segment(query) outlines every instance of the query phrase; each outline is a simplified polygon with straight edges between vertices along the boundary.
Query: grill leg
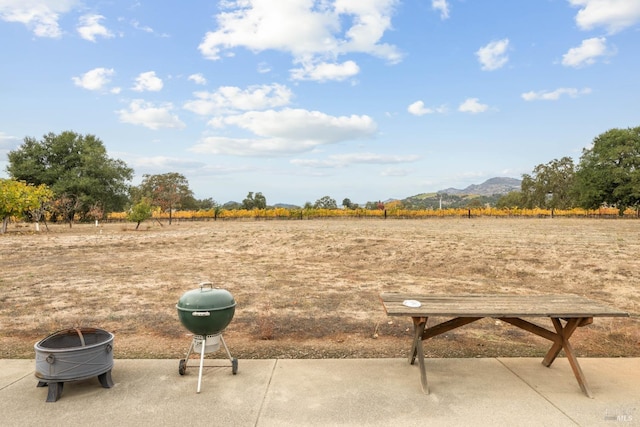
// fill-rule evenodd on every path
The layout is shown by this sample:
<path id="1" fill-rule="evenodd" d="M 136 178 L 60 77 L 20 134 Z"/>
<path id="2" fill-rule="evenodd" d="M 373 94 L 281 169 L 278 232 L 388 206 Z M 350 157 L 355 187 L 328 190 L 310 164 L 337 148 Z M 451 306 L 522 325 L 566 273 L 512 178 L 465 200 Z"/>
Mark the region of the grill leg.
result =
<path id="1" fill-rule="evenodd" d="M 238 362 L 237 358 L 233 358 L 226 344 L 222 335 L 220 335 L 220 338 L 224 347 L 228 357 L 231 363 L 232 369 L 232 374 L 236 375 L 238 370 Z"/>
<path id="2" fill-rule="evenodd" d="M 203 366 L 205 351 L 206 341 L 206 337 L 203 337 L 202 341 L 201 350 L 201 354 L 199 372 L 198 382 L 197 389 L 197 393 L 200 393 L 202 376 L 203 370 Z"/>
<path id="3" fill-rule="evenodd" d="M 195 343 L 196 338 L 194 337 L 191 342 L 190 346 L 187 352 L 186 356 L 184 360 L 184 369 L 186 372 L 187 365 L 190 357 L 194 349 L 195 345 L 196 341 Z"/>
<path id="4" fill-rule="evenodd" d="M 220 335 L 220 340 L 221 340 L 226 352 L 228 357 L 231 362 L 233 362 L 233 357 L 232 357 L 224 339 L 222 335 Z"/>

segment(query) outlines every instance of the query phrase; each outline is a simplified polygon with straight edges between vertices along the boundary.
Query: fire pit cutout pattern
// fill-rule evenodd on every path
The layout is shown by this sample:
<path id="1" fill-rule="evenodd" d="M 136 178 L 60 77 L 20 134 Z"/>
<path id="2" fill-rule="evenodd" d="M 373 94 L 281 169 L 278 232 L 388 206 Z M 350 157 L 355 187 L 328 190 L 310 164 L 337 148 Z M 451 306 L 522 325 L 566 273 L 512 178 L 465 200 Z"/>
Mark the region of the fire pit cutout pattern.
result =
<path id="1" fill-rule="evenodd" d="M 113 366 L 113 345 L 114 335 L 107 331 L 96 328 L 80 327 L 55 332 L 34 345 L 36 356 L 36 367 L 35 376 L 39 381 L 36 387 L 43 387 L 48 386 L 47 402 L 55 402 L 61 397 L 64 382 L 81 380 L 97 376 L 100 383 L 104 388 L 110 388 L 114 385 L 110 374 Z"/>

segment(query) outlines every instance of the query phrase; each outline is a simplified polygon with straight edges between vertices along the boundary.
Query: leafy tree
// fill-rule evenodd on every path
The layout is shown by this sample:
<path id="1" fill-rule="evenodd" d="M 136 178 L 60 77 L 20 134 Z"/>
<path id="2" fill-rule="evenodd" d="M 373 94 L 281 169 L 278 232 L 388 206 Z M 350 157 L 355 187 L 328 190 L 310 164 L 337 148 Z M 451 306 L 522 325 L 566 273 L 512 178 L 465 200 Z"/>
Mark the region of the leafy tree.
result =
<path id="1" fill-rule="evenodd" d="M 579 204 L 583 208 L 592 209 L 600 207 L 604 203 L 617 206 L 621 215 L 627 207 L 640 205 L 640 127 L 624 129 L 612 129 L 596 137 L 591 148 L 584 150 L 577 169 L 575 188 Z"/>
<path id="2" fill-rule="evenodd" d="M 242 204 L 239 203 L 234 201 L 230 201 L 221 206 L 223 209 L 230 210 L 235 210 L 242 209 Z"/>
<path id="3" fill-rule="evenodd" d="M 87 216 L 95 220 L 97 226 L 97 221 L 104 217 L 104 210 L 100 203 L 96 201 L 89 209 L 87 213 Z"/>
<path id="4" fill-rule="evenodd" d="M 50 211 L 57 217 L 61 217 L 63 220 L 68 222 L 71 228 L 74 221 L 75 213 L 81 208 L 81 201 L 77 198 L 64 194 L 63 195 L 54 199 L 50 207 Z"/>
<path id="5" fill-rule="evenodd" d="M 136 230 L 138 229 L 141 222 L 152 217 L 152 206 L 151 201 L 148 197 L 144 197 L 131 208 L 127 215 L 127 218 L 129 221 L 136 222 Z"/>
<path id="6" fill-rule="evenodd" d="M 181 208 L 185 210 L 206 210 L 213 209 L 219 206 L 217 202 L 211 198 L 204 199 L 200 200 L 193 197 L 186 197 L 181 203 Z"/>
<path id="7" fill-rule="evenodd" d="M 138 189 L 134 191 L 134 200 L 140 200 L 144 197 L 148 197 L 151 201 L 152 205 L 158 206 L 164 211 L 169 211 L 169 224 L 172 224 L 172 211 L 181 207 L 183 202 L 193 198 L 193 192 L 189 189 L 188 180 L 181 174 L 173 172 L 157 175 L 151 175 L 147 174 L 143 175 L 143 180 Z"/>
<path id="8" fill-rule="evenodd" d="M 366 203 L 365 208 L 365 209 L 370 210 L 384 210 L 385 208 L 385 206 L 383 202 L 379 201 L 370 201 Z"/>
<path id="9" fill-rule="evenodd" d="M 206 210 L 211 209 L 220 208 L 220 206 L 218 202 L 211 198 L 206 198 L 208 199 L 204 199 L 198 200 L 198 209 Z"/>
<path id="10" fill-rule="evenodd" d="M 352 209 L 353 204 L 349 198 L 344 198 L 342 202 L 342 206 L 347 209 Z"/>
<path id="11" fill-rule="evenodd" d="M 247 196 L 242 203 L 242 208 L 247 210 L 258 209 L 266 209 L 267 205 L 266 199 L 261 192 L 254 193 L 250 191 Z"/>
<path id="12" fill-rule="evenodd" d="M 511 191 L 505 195 L 501 196 L 496 203 L 496 207 L 501 209 L 504 208 L 515 208 L 524 206 L 523 201 L 522 192 L 518 191 Z"/>
<path id="13" fill-rule="evenodd" d="M 71 131 L 65 131 L 58 135 L 51 133 L 44 135 L 41 141 L 27 136 L 20 147 L 8 153 L 9 164 L 6 169 L 13 179 L 36 185 L 45 184 L 54 192 L 54 196 L 59 199 L 70 199 L 71 203 L 66 200 L 64 205 L 73 206 L 72 211 L 66 214 L 66 219 L 73 218 L 77 213 L 84 217 L 93 205 L 100 203 L 105 212 L 118 211 L 123 209 L 128 200 L 128 183 L 133 175 L 133 170 L 122 161 L 108 158 L 103 142 L 92 134 L 81 135 Z"/>
<path id="14" fill-rule="evenodd" d="M 481 208 L 484 206 L 482 202 L 479 198 L 473 198 L 469 200 L 466 206 L 467 209 L 474 209 Z"/>
<path id="15" fill-rule="evenodd" d="M 43 184 L 36 186 L 14 180 L 0 179 L 0 217 L 2 220 L 1 234 L 5 234 L 10 217 L 21 217 L 31 212 L 34 217 L 33 212 L 41 212 L 42 206 L 53 197 L 53 193 L 47 186 Z M 35 220 L 39 220 L 39 214 Z"/>
<path id="16" fill-rule="evenodd" d="M 532 208 L 536 207 L 554 209 L 566 209 L 572 207 L 574 202 L 572 197 L 572 193 L 574 181 L 575 169 L 572 158 L 564 157 L 559 160 L 555 159 L 546 164 L 540 164 L 535 167 L 531 175 L 524 174 L 521 185 L 523 202 L 525 207 Z"/>
<path id="17" fill-rule="evenodd" d="M 325 196 L 315 201 L 313 206 L 314 208 L 319 209 L 337 209 L 337 204 L 335 200 L 335 199 L 329 197 L 329 196 Z"/>

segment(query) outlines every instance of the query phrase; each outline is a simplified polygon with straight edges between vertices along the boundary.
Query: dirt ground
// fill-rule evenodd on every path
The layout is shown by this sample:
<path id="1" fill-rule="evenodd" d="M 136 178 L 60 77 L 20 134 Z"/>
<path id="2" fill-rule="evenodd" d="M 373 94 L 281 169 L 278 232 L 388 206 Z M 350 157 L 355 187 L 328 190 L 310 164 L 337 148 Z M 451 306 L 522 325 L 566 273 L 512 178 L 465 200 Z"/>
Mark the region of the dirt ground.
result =
<path id="1" fill-rule="evenodd" d="M 411 220 L 360 219 L 175 222 L 171 225 L 146 222 L 136 232 L 132 223 L 104 224 L 49 225 L 37 234 L 33 224 L 11 224 L 6 235 L 0 235 L 0 358 L 34 358 L 33 344 L 56 331 L 76 326 L 98 327 L 115 333 L 114 354 L 117 358 L 183 358 L 192 338 L 179 322 L 175 305 L 181 295 L 207 280 L 231 292 L 237 303 L 235 317 L 223 334 L 231 352 L 237 358 L 338 358 L 407 357 L 413 329 L 410 319 L 386 317 L 379 299 L 380 292 L 395 291 L 435 294 L 493 293 L 533 294 L 578 294 L 631 313 L 631 318 L 596 318 L 592 325 L 578 329 L 572 340 L 578 356 L 640 356 L 640 220 L 443 218 Z M 429 357 L 543 356 L 551 343 L 500 321 L 485 319 L 430 340 L 424 348 Z M 548 319 L 535 319 L 539 325 L 552 328 Z"/>

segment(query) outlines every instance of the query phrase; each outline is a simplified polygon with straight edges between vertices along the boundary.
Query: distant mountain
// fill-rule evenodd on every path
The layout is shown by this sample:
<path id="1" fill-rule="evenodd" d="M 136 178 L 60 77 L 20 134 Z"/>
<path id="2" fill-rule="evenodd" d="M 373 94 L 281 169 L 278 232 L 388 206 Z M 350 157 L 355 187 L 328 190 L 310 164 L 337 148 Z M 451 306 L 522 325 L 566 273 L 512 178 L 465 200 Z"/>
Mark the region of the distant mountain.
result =
<path id="1" fill-rule="evenodd" d="M 292 204 L 280 203 L 276 203 L 276 204 L 272 206 L 275 208 L 294 209 L 299 209 L 300 207 L 296 205 Z"/>
<path id="2" fill-rule="evenodd" d="M 481 184 L 473 184 L 463 189 L 449 188 L 436 192 L 440 194 L 459 195 L 472 195 L 489 196 L 498 194 L 503 195 L 513 191 L 519 191 L 521 188 L 521 180 L 513 178 L 501 177 L 496 177 L 487 180 Z"/>
<path id="3" fill-rule="evenodd" d="M 441 190 L 434 193 L 424 193 L 409 197 L 402 200 L 403 205 L 410 209 L 464 208 L 475 205 L 480 206 L 495 206 L 500 197 L 512 191 L 519 191 L 521 187 L 521 180 L 510 178 L 499 177 L 492 178 L 479 185 L 474 184 L 462 189 L 450 188 Z"/>
<path id="4" fill-rule="evenodd" d="M 384 201 L 385 204 L 394 201 L 401 201 L 403 205 L 410 208 L 466 207 L 474 198 L 476 203 L 480 203 L 483 205 L 495 205 L 496 201 L 502 196 L 512 191 L 519 191 L 521 188 L 521 180 L 513 178 L 501 177 L 494 177 L 480 184 L 473 184 L 463 189 L 449 188 L 432 193 L 424 193 L 408 197 L 404 199 L 388 199 Z M 238 202 L 230 201 L 221 206 L 226 209 L 240 209 L 242 205 Z M 272 207 L 291 209 L 300 207 L 295 204 L 278 203 Z M 363 207 L 367 204 L 365 203 L 358 204 Z"/>

